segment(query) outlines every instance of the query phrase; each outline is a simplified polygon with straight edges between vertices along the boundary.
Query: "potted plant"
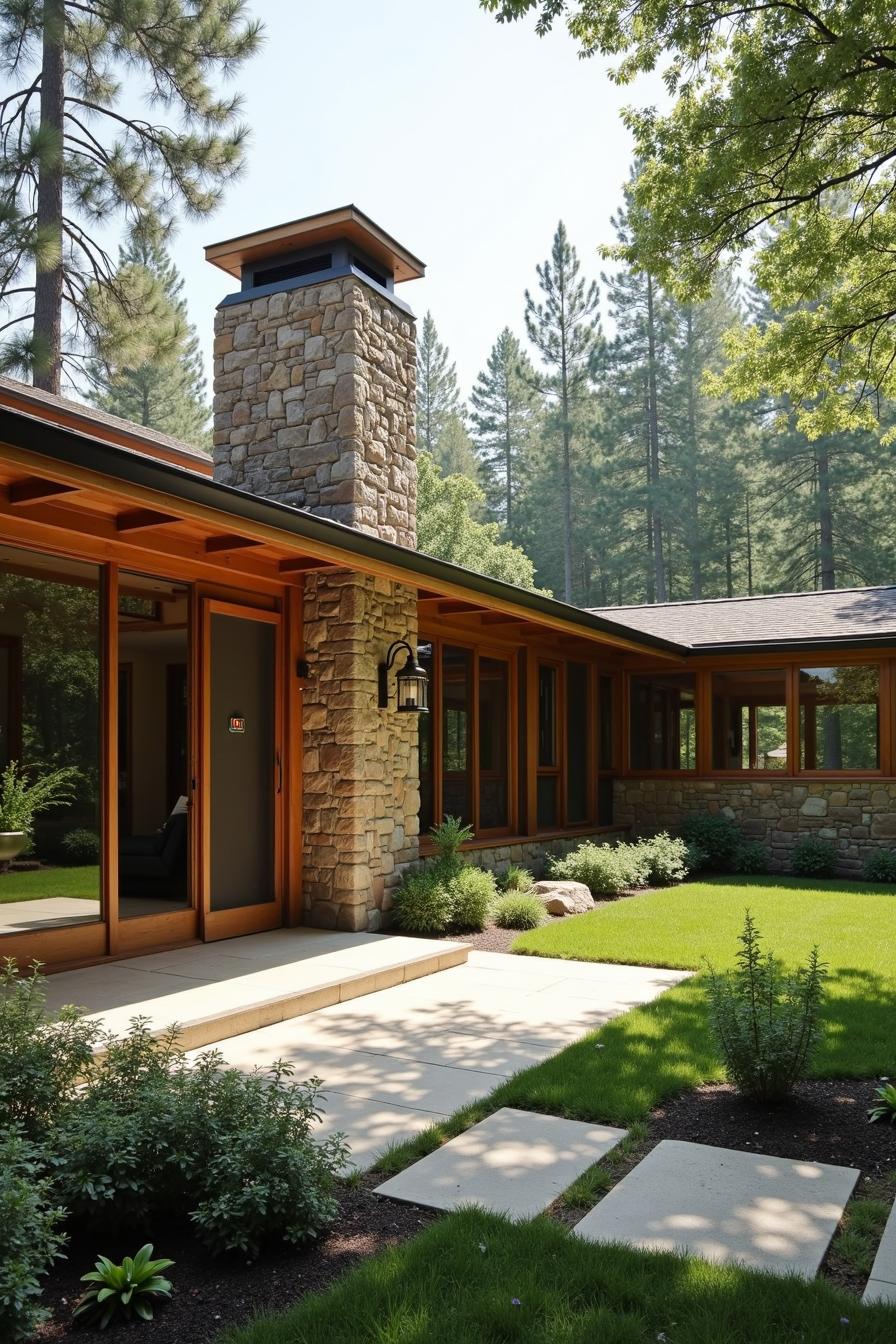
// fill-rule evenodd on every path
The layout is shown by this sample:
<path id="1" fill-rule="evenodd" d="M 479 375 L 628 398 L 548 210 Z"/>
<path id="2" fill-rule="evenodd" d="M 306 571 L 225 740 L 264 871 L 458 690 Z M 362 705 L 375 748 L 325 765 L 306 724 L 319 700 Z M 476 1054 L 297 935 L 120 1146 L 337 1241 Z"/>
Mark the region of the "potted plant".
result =
<path id="1" fill-rule="evenodd" d="M 73 767 L 63 767 L 37 778 L 31 779 L 15 760 L 9 762 L 0 775 L 0 867 L 2 871 L 26 848 L 31 838 L 35 816 L 51 807 L 72 802 L 74 794 L 74 784 L 79 772 Z"/>

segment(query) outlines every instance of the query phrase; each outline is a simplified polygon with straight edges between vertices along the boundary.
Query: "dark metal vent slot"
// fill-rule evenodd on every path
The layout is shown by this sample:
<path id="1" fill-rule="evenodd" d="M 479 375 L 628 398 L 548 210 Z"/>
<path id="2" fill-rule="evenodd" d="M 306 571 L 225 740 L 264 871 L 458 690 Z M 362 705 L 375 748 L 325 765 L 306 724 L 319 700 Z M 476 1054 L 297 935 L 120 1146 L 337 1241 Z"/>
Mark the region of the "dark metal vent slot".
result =
<path id="1" fill-rule="evenodd" d="M 352 256 L 352 262 L 353 266 L 378 284 L 384 288 L 388 288 L 388 280 L 386 276 L 372 268 L 369 264 L 357 256 Z"/>
<path id="2" fill-rule="evenodd" d="M 332 254 L 328 253 L 289 262 L 276 266 L 255 270 L 253 274 L 253 287 L 280 282 L 327 270 L 332 268 Z"/>

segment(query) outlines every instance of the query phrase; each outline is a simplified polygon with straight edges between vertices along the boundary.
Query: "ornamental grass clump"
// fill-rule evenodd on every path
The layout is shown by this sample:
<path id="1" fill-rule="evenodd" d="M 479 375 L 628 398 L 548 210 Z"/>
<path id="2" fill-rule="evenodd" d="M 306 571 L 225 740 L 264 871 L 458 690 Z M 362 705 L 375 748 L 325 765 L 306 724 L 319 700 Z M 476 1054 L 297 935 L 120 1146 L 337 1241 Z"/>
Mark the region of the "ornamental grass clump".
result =
<path id="1" fill-rule="evenodd" d="M 516 930 L 527 930 L 536 928 L 545 922 L 546 916 L 545 907 L 537 897 L 529 893 L 510 891 L 499 897 L 493 909 L 494 922 L 498 927 Z"/>
<path id="2" fill-rule="evenodd" d="M 711 1026 L 724 1064 L 727 1079 L 744 1095 L 763 1104 L 782 1101 L 800 1079 L 806 1076 L 821 1035 L 821 1019 L 826 971 L 814 947 L 806 964 L 788 973 L 774 956 L 761 950 L 761 937 L 748 910 L 741 935 L 736 970 L 723 974 L 708 966 Z"/>

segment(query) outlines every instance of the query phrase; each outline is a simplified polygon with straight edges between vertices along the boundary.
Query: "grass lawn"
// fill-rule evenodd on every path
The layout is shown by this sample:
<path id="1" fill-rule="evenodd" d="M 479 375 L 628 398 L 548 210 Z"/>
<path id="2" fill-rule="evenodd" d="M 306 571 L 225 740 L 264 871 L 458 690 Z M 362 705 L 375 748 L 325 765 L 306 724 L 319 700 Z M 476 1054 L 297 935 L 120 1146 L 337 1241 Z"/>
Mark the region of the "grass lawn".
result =
<path id="1" fill-rule="evenodd" d="M 896 1074 L 896 893 L 891 889 L 830 882 L 817 883 L 766 878 L 728 879 L 688 884 L 621 900 L 595 912 L 521 935 L 513 947 L 537 954 L 698 968 L 705 953 L 719 966 L 732 964 L 745 907 L 751 908 L 769 947 L 788 961 L 803 959 L 815 940 L 829 965 L 824 1034 L 813 1072 L 818 1076 L 867 1077 Z M 644 1118 L 660 1101 L 723 1075 L 709 1028 L 703 978 L 695 975 L 643 1007 L 631 1010 L 544 1061 L 511 1077 L 488 1096 L 386 1153 L 377 1165 L 386 1172 L 396 1172 L 503 1105 L 627 1127 Z"/>
<path id="2" fill-rule="evenodd" d="M 821 1281 L 807 1282 L 718 1267 L 672 1254 L 645 1254 L 619 1246 L 593 1246 L 545 1219 L 517 1225 L 472 1209 L 450 1215 L 411 1241 L 359 1267 L 324 1294 L 309 1296 L 282 1316 L 262 1318 L 222 1337 L 225 1344 L 484 1344 L 485 1340 L 503 1344 L 638 1344 L 658 1340 L 674 1344 L 819 1344 L 842 1339 L 878 1344 L 893 1340 L 896 1312 L 883 1306 L 867 1307 Z"/>
<path id="3" fill-rule="evenodd" d="M 68 897 L 98 901 L 100 890 L 98 865 L 88 866 L 48 868 L 27 872 L 8 872 L 0 875 L 0 904 L 58 897 Z"/>

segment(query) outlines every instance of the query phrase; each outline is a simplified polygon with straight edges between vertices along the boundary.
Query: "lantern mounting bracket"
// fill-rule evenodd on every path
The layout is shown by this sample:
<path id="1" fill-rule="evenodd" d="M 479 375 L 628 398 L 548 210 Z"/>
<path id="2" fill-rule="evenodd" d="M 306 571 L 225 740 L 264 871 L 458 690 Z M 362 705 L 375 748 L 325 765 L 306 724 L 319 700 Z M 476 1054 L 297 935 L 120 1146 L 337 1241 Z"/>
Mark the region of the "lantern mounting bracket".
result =
<path id="1" fill-rule="evenodd" d="M 418 665 L 416 652 L 406 640 L 396 640 L 388 649 L 385 661 L 379 664 L 378 673 L 378 703 L 381 710 L 389 707 L 388 675 L 399 652 L 403 650 L 408 654 L 404 668 L 397 674 L 398 688 L 398 712 L 426 712 L 428 708 L 427 704 L 426 687 L 427 677 L 425 671 Z M 418 692 L 412 701 L 404 701 L 402 697 L 402 682 L 414 682 L 418 688 Z"/>

